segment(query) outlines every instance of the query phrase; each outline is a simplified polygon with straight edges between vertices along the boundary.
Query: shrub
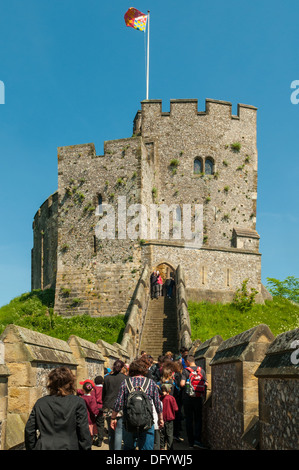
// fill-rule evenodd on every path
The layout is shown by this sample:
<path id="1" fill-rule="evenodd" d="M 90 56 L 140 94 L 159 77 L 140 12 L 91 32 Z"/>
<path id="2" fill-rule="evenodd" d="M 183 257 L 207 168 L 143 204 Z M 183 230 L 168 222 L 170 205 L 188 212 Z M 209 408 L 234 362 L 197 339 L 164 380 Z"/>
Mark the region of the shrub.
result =
<path id="1" fill-rule="evenodd" d="M 248 279 L 245 279 L 242 283 L 241 289 L 237 289 L 233 299 L 233 303 L 237 309 L 238 308 L 242 313 L 251 309 L 255 302 L 255 298 L 258 292 L 256 289 L 252 288 L 250 294 L 247 289 Z"/>

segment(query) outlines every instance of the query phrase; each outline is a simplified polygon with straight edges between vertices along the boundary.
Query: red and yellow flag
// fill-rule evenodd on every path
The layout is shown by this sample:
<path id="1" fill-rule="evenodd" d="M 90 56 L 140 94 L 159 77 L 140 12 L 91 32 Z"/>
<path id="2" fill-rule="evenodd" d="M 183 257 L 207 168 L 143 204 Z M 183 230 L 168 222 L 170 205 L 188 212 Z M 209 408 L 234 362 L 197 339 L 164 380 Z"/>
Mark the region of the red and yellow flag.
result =
<path id="1" fill-rule="evenodd" d="M 135 29 L 137 29 L 141 31 L 145 31 L 147 20 L 147 15 L 132 7 L 127 10 L 124 16 L 125 22 L 127 27 L 131 27 Z"/>

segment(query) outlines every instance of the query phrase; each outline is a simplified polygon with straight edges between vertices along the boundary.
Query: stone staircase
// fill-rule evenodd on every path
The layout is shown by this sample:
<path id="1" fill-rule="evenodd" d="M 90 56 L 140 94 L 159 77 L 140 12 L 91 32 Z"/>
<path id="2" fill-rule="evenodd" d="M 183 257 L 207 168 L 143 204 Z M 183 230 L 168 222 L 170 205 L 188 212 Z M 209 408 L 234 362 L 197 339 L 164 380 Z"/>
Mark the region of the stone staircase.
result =
<path id="1" fill-rule="evenodd" d="M 178 353 L 178 337 L 177 324 L 176 303 L 174 298 L 172 299 L 163 296 L 156 299 L 150 300 L 143 329 L 141 341 L 140 352 L 144 350 L 156 360 L 160 354 L 165 354 L 168 350 L 174 353 Z"/>

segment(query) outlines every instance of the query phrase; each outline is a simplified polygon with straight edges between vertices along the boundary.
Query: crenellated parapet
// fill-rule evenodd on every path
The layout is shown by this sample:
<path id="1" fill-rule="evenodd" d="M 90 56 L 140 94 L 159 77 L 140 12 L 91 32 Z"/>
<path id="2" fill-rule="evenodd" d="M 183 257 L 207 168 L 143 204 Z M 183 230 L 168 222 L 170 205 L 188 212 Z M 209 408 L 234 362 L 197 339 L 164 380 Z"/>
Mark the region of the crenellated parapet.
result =
<path id="1" fill-rule="evenodd" d="M 205 99 L 205 110 L 202 111 L 198 110 L 198 99 L 174 99 L 170 101 L 170 111 L 166 112 L 162 110 L 162 100 L 146 100 L 141 102 L 142 109 L 136 114 L 134 122 L 134 133 L 138 135 L 141 133 L 144 137 L 148 137 L 152 134 L 152 130 L 160 126 L 175 124 L 179 120 L 182 127 L 186 119 L 186 126 L 197 124 L 200 126 L 208 126 L 214 121 L 214 127 L 217 121 L 223 125 L 245 127 L 254 135 L 256 128 L 256 117 L 257 107 L 244 104 L 237 104 L 237 115 L 232 114 L 232 102 L 210 99 Z"/>

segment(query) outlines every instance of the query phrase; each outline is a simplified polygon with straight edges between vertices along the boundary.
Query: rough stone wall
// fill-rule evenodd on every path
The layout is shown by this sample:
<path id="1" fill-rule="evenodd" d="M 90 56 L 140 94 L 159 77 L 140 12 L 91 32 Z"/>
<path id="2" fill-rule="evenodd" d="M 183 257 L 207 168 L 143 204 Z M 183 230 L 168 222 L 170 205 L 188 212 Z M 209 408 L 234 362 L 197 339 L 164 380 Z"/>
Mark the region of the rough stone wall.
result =
<path id="1" fill-rule="evenodd" d="M 118 197 L 123 197 L 127 205 L 140 203 L 141 169 L 141 142 L 139 138 L 105 142 L 105 155 L 97 157 L 93 144 L 59 148 L 58 153 L 59 187 L 58 268 L 55 310 L 64 315 L 71 315 L 87 311 L 92 315 L 113 315 L 126 313 L 141 270 L 140 259 L 141 248 L 138 239 L 131 239 L 121 232 L 121 227 L 118 226 L 118 214 L 123 214 Z M 97 225 L 106 216 L 98 211 L 99 194 L 103 204 L 109 204 L 115 215 L 115 239 L 99 239 Z"/>
<path id="2" fill-rule="evenodd" d="M 139 132 L 145 142 L 150 140 L 153 151 L 155 168 L 154 177 L 149 178 L 156 191 L 155 198 L 148 197 L 148 203 L 179 205 L 183 214 L 183 204 L 201 204 L 203 208 L 203 238 L 204 244 L 201 250 L 184 249 L 186 239 L 174 240 L 170 231 L 170 242 L 161 240 L 154 242 L 149 242 L 147 251 L 143 250 L 143 258 L 153 267 L 162 262 L 167 262 L 175 267 L 181 264 L 186 271 L 186 286 L 189 297 L 197 300 L 230 301 L 236 289 L 240 287 L 244 279 L 249 279 L 248 285 L 257 289 L 259 293 L 257 300 L 263 301 L 261 290 L 261 261 L 259 251 L 259 237 L 255 230 L 256 224 L 257 178 L 256 121 L 256 108 L 244 105 L 238 105 L 238 116 L 233 116 L 231 112 L 231 103 L 212 100 L 206 100 L 206 110 L 202 113 L 197 111 L 197 100 L 171 100 L 169 113 L 162 112 L 162 100 L 142 101 L 142 110 L 136 115 L 135 132 Z M 202 163 L 202 173 L 194 174 L 194 161 L 197 157 Z M 210 159 L 213 163 L 212 174 L 205 174 L 205 159 Z M 194 219 L 191 228 L 194 230 Z"/>
<path id="3" fill-rule="evenodd" d="M 58 207 L 58 193 L 56 192 L 45 201 L 35 215 L 33 223 L 33 238 L 32 261 L 31 267 L 32 277 L 31 284 L 33 289 L 55 288 L 56 281 L 57 259 Z"/>
<path id="4" fill-rule="evenodd" d="M 159 243 L 150 243 L 151 250 L 148 256 L 151 266 L 155 266 L 166 261 L 175 269 L 180 265 L 184 268 L 187 296 L 189 300 L 199 301 L 203 300 L 212 301 L 231 301 L 236 290 L 241 287 L 243 280 L 249 278 L 248 287 L 254 287 L 258 290 L 257 301 L 262 301 L 263 297 L 261 289 L 261 267 L 260 254 L 244 250 L 214 249 L 203 248 L 190 250 L 183 245 L 175 244 L 171 245 Z"/>
<path id="5" fill-rule="evenodd" d="M 269 348 L 267 352 L 266 356 L 260 365 L 256 373 L 259 385 L 259 405 L 260 427 L 260 436 L 261 448 L 267 450 L 298 450 L 298 429 L 299 365 L 298 359 L 299 351 L 299 328 L 277 336 Z"/>
<path id="6" fill-rule="evenodd" d="M 169 113 L 162 113 L 162 101 L 142 101 L 141 133 L 143 138 L 152 140 L 159 156 L 159 165 L 156 178 L 159 202 L 183 204 L 192 203 L 204 204 L 204 224 L 207 246 L 231 247 L 233 228 L 246 228 L 255 230 L 256 214 L 257 180 L 256 117 L 256 107 L 239 105 L 238 116 L 231 116 L 231 103 L 210 100 L 206 100 L 206 112 L 197 112 L 197 100 L 171 100 Z M 194 174 L 193 164 L 196 158 L 202 159 L 204 164 L 206 158 L 212 159 L 214 166 L 212 175 L 207 175 L 203 166 L 201 174 Z M 240 149 L 233 149 L 232 145 L 238 142 L 242 145 Z"/>
<path id="7" fill-rule="evenodd" d="M 274 338 L 267 325 L 260 325 L 223 342 L 219 346 L 210 364 L 212 368 L 212 385 L 211 398 L 205 409 L 205 440 L 212 449 L 235 450 L 240 450 L 256 448 L 248 443 L 246 436 L 259 414 L 258 383 L 254 374 L 262 361 L 270 344 Z"/>

